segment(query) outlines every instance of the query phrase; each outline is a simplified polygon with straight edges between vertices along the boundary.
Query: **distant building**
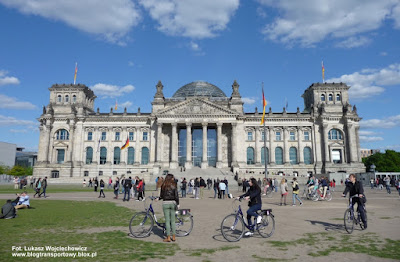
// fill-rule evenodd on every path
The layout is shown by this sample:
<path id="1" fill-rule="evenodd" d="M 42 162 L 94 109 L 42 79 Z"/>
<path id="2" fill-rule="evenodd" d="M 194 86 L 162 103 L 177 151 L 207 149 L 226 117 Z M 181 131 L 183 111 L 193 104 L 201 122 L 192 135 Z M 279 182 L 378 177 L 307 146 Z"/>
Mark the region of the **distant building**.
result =
<path id="1" fill-rule="evenodd" d="M 381 151 L 378 149 L 360 149 L 361 158 L 365 158 L 370 156 L 376 153 L 378 153 Z"/>
<path id="2" fill-rule="evenodd" d="M 266 130 L 260 125 L 262 114 L 256 108 L 254 112 L 244 112 L 242 99 L 239 90 L 239 85 L 235 80 L 232 86 L 232 93 L 229 97 L 219 88 L 207 82 L 192 82 L 178 89 L 172 97 L 166 98 L 163 93 L 163 85 L 160 80 L 157 85 L 151 112 L 129 112 L 125 110 L 113 113 L 113 108 L 108 112 L 95 111 L 94 104 L 96 96 L 93 91 L 84 85 L 55 84 L 50 89 L 50 101 L 39 118 L 40 130 L 38 161 L 34 169 L 34 176 L 62 177 L 107 176 L 131 173 L 150 172 L 157 175 L 163 168 L 174 169 L 181 167 L 220 168 L 230 169 L 234 172 L 263 172 L 265 159 L 267 159 L 269 173 L 326 174 L 332 172 L 342 172 L 355 173 L 365 172 L 365 168 L 361 160 L 359 134 L 359 117 L 355 106 L 350 105 L 348 95 L 349 86 L 343 83 L 314 83 L 303 92 L 304 110 L 294 112 L 266 110 L 265 122 Z M 120 149 L 126 143 L 126 148 Z"/>
<path id="3" fill-rule="evenodd" d="M 17 147 L 15 158 L 15 165 L 19 166 L 28 167 L 33 167 L 35 164 L 37 160 L 37 152 L 23 152 L 24 147 Z"/>
<path id="4" fill-rule="evenodd" d="M 4 142 L 0 142 L 0 165 L 4 165 L 6 166 L 13 167 L 15 163 L 16 148 L 17 148 L 16 144 L 13 144 Z"/>

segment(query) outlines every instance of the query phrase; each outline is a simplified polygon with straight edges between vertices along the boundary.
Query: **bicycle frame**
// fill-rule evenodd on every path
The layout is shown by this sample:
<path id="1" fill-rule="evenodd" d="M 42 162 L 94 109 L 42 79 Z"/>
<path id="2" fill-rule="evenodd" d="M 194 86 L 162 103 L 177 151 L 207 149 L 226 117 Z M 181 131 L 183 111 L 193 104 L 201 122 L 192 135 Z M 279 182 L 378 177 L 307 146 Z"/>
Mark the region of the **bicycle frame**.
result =
<path id="1" fill-rule="evenodd" d="M 238 211 L 236 212 L 236 216 L 235 221 L 233 226 L 235 227 L 238 221 L 239 216 L 241 217 L 243 221 L 246 228 L 250 230 L 254 229 L 257 230 L 258 228 L 258 226 L 254 227 L 254 225 L 248 225 L 245 219 L 244 220 L 244 216 L 240 205 L 238 207 Z"/>

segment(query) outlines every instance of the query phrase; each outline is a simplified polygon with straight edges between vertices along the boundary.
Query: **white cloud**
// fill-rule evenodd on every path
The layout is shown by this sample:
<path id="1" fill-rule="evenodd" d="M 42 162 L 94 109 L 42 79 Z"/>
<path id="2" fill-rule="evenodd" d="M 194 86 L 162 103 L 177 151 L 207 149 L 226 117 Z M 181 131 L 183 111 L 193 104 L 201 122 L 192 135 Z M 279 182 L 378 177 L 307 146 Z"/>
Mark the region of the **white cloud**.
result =
<path id="1" fill-rule="evenodd" d="M 15 77 L 6 76 L 8 75 L 8 72 L 4 70 L 0 70 L 0 86 L 5 85 L 16 85 L 20 83 L 19 79 Z"/>
<path id="2" fill-rule="evenodd" d="M 149 11 L 151 17 L 158 22 L 158 30 L 168 35 L 189 37 L 198 39 L 214 37 L 219 32 L 225 30 L 231 18 L 239 6 L 239 0 L 200 0 L 187 0 L 183 1 L 179 0 L 139 0 L 140 4 L 147 10 Z"/>
<path id="3" fill-rule="evenodd" d="M 16 9 L 22 13 L 36 15 L 49 19 L 63 22 L 70 26 L 85 32 L 101 36 L 110 42 L 122 44 L 125 40 L 121 39 L 128 33 L 130 29 L 138 24 L 141 18 L 140 14 L 133 1 L 129 0 L 117 0 L 109 1 L 87 0 L 76 1 L 56 0 L 0 0 L 0 3 L 8 7 Z"/>
<path id="4" fill-rule="evenodd" d="M 191 40 L 190 45 L 191 49 L 194 51 L 201 51 L 201 50 L 198 44 L 192 41 Z"/>
<path id="5" fill-rule="evenodd" d="M 396 116 L 391 116 L 386 118 L 380 119 L 375 119 L 363 120 L 360 122 L 360 126 L 363 128 L 372 128 L 370 129 L 379 128 L 383 128 L 387 129 L 392 128 L 399 126 L 400 126 L 400 115 L 394 115 Z"/>
<path id="6" fill-rule="evenodd" d="M 99 83 L 92 86 L 90 87 L 94 92 L 97 96 L 101 96 L 105 98 L 109 97 L 112 98 L 118 97 L 128 93 L 130 93 L 136 88 L 132 85 L 120 86 L 104 84 L 103 83 Z"/>
<path id="7" fill-rule="evenodd" d="M 370 43 L 371 41 L 372 40 L 368 38 L 363 36 L 353 36 L 343 41 L 336 44 L 336 47 L 345 48 L 349 49 L 352 48 L 357 47 L 364 46 Z"/>
<path id="8" fill-rule="evenodd" d="M 400 27 L 400 4 L 398 0 L 338 0 L 334 1 L 328 0 L 305 0 L 301 1 L 283 0 L 257 0 L 261 5 L 270 8 L 274 8 L 278 10 L 279 14 L 272 23 L 267 24 L 263 30 L 267 38 L 271 40 L 284 43 L 290 46 L 292 45 L 299 44 L 304 47 L 311 47 L 323 40 L 328 38 L 339 39 L 356 37 L 380 28 L 386 19 L 392 19 L 396 22 L 395 26 Z"/>
<path id="9" fill-rule="evenodd" d="M 381 52 L 380 55 L 383 56 L 387 56 L 389 54 L 386 52 Z"/>
<path id="10" fill-rule="evenodd" d="M 256 100 L 254 97 L 242 97 L 242 100 L 245 104 L 250 105 L 255 104 Z"/>
<path id="11" fill-rule="evenodd" d="M 359 133 L 360 136 L 368 136 L 375 135 L 378 133 L 373 131 L 360 130 Z"/>
<path id="12" fill-rule="evenodd" d="M 124 108 L 128 108 L 133 105 L 133 103 L 129 101 L 125 101 L 127 102 L 119 103 L 118 104 L 118 111 L 120 111 L 124 109 Z M 112 107 L 116 106 L 114 105 L 115 106 L 110 106 Z"/>
<path id="13" fill-rule="evenodd" d="M 33 104 L 29 102 L 20 101 L 16 98 L 12 97 L 9 97 L 5 95 L 0 94 L 0 108 L 13 109 L 25 109 L 30 110 L 38 108 Z"/>
<path id="14" fill-rule="evenodd" d="M 400 84 L 400 64 L 394 64 L 382 69 L 365 69 L 360 72 L 356 72 L 352 74 L 348 75 L 342 75 L 341 77 L 328 79 L 327 82 L 343 82 L 351 86 L 349 91 L 349 95 L 353 98 L 358 99 L 362 99 L 378 95 L 384 92 L 385 89 L 381 86 L 391 86 Z"/>
<path id="15" fill-rule="evenodd" d="M 373 137 L 369 136 L 361 136 L 360 134 L 359 139 L 360 137 L 360 142 L 364 143 L 365 141 L 365 143 L 370 142 L 382 141 L 385 140 L 381 137 L 371 136 Z"/>
<path id="16" fill-rule="evenodd" d="M 0 126 L 37 126 L 38 124 L 39 123 L 28 120 L 23 120 L 17 119 L 13 117 L 9 117 L 1 115 L 0 116 Z"/>
<path id="17" fill-rule="evenodd" d="M 128 66 L 133 67 L 135 65 L 133 61 L 128 61 Z"/>

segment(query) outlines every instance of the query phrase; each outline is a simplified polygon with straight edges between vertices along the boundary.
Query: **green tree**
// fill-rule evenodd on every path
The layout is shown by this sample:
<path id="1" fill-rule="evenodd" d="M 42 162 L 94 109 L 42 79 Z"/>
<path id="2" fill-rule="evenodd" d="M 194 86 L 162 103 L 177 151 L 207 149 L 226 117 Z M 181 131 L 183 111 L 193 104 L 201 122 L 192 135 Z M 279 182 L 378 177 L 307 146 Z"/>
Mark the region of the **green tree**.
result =
<path id="1" fill-rule="evenodd" d="M 26 168 L 19 166 L 15 166 L 10 170 L 9 175 L 16 176 L 26 176 Z"/>
<path id="2" fill-rule="evenodd" d="M 0 165 L 0 174 L 4 174 L 8 175 L 10 171 L 10 168 L 9 167 L 4 165 Z"/>
<path id="3" fill-rule="evenodd" d="M 386 152 L 384 153 L 376 153 L 362 160 L 366 167 L 367 171 L 370 171 L 370 167 L 373 163 L 376 167 L 375 170 L 378 172 L 400 172 L 400 152 L 398 152 L 391 150 L 386 150 Z"/>

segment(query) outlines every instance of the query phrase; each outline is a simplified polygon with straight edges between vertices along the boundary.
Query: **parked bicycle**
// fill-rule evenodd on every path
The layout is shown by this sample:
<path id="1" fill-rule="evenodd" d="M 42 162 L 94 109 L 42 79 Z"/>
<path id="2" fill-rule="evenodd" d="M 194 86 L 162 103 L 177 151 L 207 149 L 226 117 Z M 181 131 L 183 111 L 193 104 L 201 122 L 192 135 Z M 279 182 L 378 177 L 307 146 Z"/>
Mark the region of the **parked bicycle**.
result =
<path id="1" fill-rule="evenodd" d="M 359 224 L 361 229 L 365 229 L 364 224 L 362 220 L 361 219 L 361 215 L 358 209 L 356 215 L 354 212 L 354 205 L 352 199 L 355 197 L 359 197 L 359 195 L 355 195 L 349 198 L 349 206 L 344 215 L 344 224 L 346 231 L 350 234 L 353 232 L 354 228 L 354 224 Z M 363 206 L 358 208 L 364 208 L 365 218 L 366 221 L 367 219 L 367 212 L 365 208 L 365 205 L 361 205 Z"/>
<path id="2" fill-rule="evenodd" d="M 154 226 L 154 221 L 157 226 L 163 229 L 164 235 L 166 230 L 165 223 L 159 223 L 153 209 L 152 202 L 157 198 L 152 196 L 147 198 L 151 200 L 151 203 L 147 206 L 145 203 L 145 211 L 139 212 L 134 215 L 131 219 L 129 225 L 129 229 L 132 236 L 139 238 L 143 238 L 149 236 Z M 176 218 L 175 216 L 176 224 L 176 236 L 182 237 L 189 235 L 193 228 L 193 217 L 189 209 L 181 209 L 176 212 Z"/>
<path id="3" fill-rule="evenodd" d="M 262 237 L 267 238 L 273 235 L 275 228 L 275 223 L 274 216 L 272 213 L 272 209 L 258 210 L 257 214 L 262 216 L 261 222 L 254 225 L 248 225 L 245 221 L 243 217 L 243 213 L 240 204 L 237 205 L 237 201 L 241 202 L 242 199 L 235 199 L 233 202 L 234 212 L 224 218 L 221 224 L 221 231 L 223 236 L 226 240 L 230 242 L 234 242 L 238 241 L 243 237 L 245 228 L 249 229 L 250 231 L 254 230 L 258 232 Z"/>

